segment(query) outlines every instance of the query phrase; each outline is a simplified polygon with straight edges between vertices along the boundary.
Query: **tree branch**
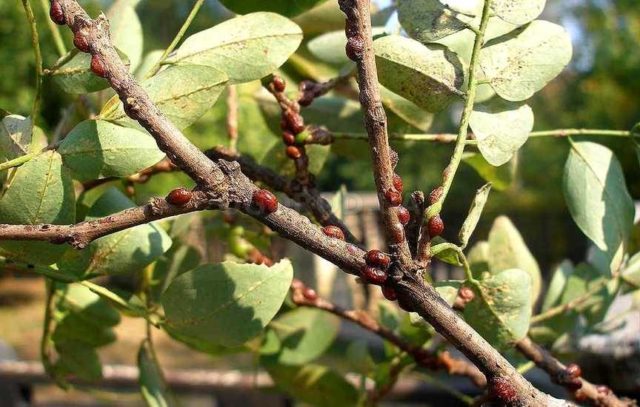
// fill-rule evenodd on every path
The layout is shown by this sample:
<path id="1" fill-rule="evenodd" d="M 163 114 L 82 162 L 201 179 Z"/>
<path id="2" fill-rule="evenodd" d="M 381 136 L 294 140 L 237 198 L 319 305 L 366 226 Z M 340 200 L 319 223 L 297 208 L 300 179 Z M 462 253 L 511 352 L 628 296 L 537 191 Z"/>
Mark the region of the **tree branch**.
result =
<path id="1" fill-rule="evenodd" d="M 410 355 L 419 366 L 432 370 L 445 370 L 448 374 L 468 377 L 476 386 L 483 388 L 487 384 L 485 376 L 472 364 L 464 360 L 453 358 L 447 351 L 434 355 L 422 348 L 410 344 L 390 330 L 380 324 L 365 311 L 355 310 L 346 310 L 322 298 L 305 295 L 306 288 L 301 281 L 295 281 L 292 285 L 292 300 L 296 305 L 319 309 L 333 314 L 343 319 L 354 323 L 388 341 L 404 352 Z"/>
<path id="2" fill-rule="evenodd" d="M 365 126 L 367 131 L 373 164 L 373 169 L 378 197 L 388 240 L 392 251 L 397 257 L 399 263 L 406 271 L 414 269 L 413 262 L 403 227 L 397 213 L 400 203 L 394 201 L 390 196 L 403 193 L 395 189 L 393 180 L 395 166 L 392 160 L 392 155 L 398 155 L 390 149 L 388 139 L 386 114 L 381 101 L 373 45 L 370 14 L 369 10 L 370 4 L 369 0 L 339 0 L 339 4 L 346 17 L 347 55 L 355 61 L 358 69 L 358 83 L 360 91 L 360 102 L 363 109 Z"/>
<path id="3" fill-rule="evenodd" d="M 604 386 L 595 385 L 581 377 L 572 378 L 580 383 L 579 388 L 572 384 L 572 380 L 566 380 L 567 373 L 566 366 L 553 357 L 547 350 L 533 342 L 528 336 L 516 343 L 517 350 L 530 360 L 534 362 L 538 367 L 548 373 L 554 382 L 564 386 L 573 394 L 578 401 L 591 401 L 594 405 L 604 407 L 632 407 L 638 405 L 632 400 L 624 398 L 618 398 L 608 387 Z"/>
<path id="4" fill-rule="evenodd" d="M 50 224 L 28 225 L 16 225 L 0 224 L 0 240 L 27 240 L 46 241 L 57 244 L 68 243 L 79 250 L 84 248 L 95 239 L 129 228 L 161 219 L 186 213 L 213 208 L 215 205 L 206 194 L 200 191 L 193 191 L 191 200 L 185 206 L 175 206 L 168 203 L 165 199 L 155 198 L 145 205 L 125 210 L 99 219 L 81 222 L 73 225 L 54 225 Z"/>

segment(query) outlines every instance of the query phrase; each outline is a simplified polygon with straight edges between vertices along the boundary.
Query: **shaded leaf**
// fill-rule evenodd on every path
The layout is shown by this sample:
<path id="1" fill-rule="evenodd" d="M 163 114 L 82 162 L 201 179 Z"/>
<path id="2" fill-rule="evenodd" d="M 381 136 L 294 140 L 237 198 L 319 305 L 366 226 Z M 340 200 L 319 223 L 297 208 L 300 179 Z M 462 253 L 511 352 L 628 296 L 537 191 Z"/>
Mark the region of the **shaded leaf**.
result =
<path id="1" fill-rule="evenodd" d="M 169 67 L 142 83 L 142 87 L 147 93 L 151 100 L 170 121 L 180 129 L 184 129 L 197 120 L 211 108 L 222 92 L 228 80 L 227 75 L 223 72 L 211 67 L 196 65 L 178 65 Z M 114 96 L 104 107 L 100 115 L 101 119 L 107 120 L 130 126 L 137 126 L 137 122 L 127 116 L 118 97 Z"/>
<path id="2" fill-rule="evenodd" d="M 84 181 L 107 177 L 122 177 L 134 174 L 141 170 L 151 166 L 159 161 L 164 157 L 164 153 L 159 150 L 153 137 L 139 130 L 121 126 L 102 120 L 88 120 L 78 124 L 65 138 L 57 150 L 62 155 L 65 165 L 73 171 L 76 178 Z"/>
<path id="3" fill-rule="evenodd" d="M 484 157 L 480 154 L 474 153 L 465 153 L 463 156 L 463 162 L 470 166 L 486 181 L 491 183 L 493 188 L 498 191 L 504 191 L 511 185 L 514 179 L 516 165 L 515 160 L 501 166 L 496 167 L 488 163 Z"/>
<path id="4" fill-rule="evenodd" d="M 0 155 L 4 156 L 7 160 L 11 160 L 29 153 L 29 148 L 32 138 L 32 120 L 19 115 L 6 115 L 0 123 Z"/>
<path id="5" fill-rule="evenodd" d="M 302 32 L 296 24 L 286 18 L 274 13 L 259 12 L 228 20 L 211 28 L 192 35 L 168 58 L 167 63 L 189 63 L 210 66 L 227 73 L 232 82 L 246 82 L 264 77 L 280 67 L 298 47 L 302 39 Z"/>
<path id="6" fill-rule="evenodd" d="M 0 200 L 0 223 L 33 225 L 45 223 L 58 224 L 72 224 L 75 220 L 75 194 L 70 173 L 62 164 L 62 157 L 56 151 L 47 151 L 29 161 L 17 169 L 13 178 L 4 195 Z M 2 241 L 0 247 L 5 254 L 11 258 L 29 263 L 40 264 L 52 264 L 62 255 L 67 247 L 44 242 Z"/>
<path id="7" fill-rule="evenodd" d="M 517 269 L 509 269 L 494 273 L 484 273 L 478 284 L 469 286 L 475 291 L 475 298 L 466 305 L 464 312 L 465 320 L 475 328 L 486 340 L 499 349 L 505 349 L 524 337 L 528 332 L 532 306 L 531 297 L 531 280 L 527 272 Z"/>
<path id="8" fill-rule="evenodd" d="M 147 406 L 152 407 L 166 407 L 170 405 L 167 401 L 164 395 L 166 391 L 166 386 L 163 379 L 161 370 L 157 363 L 152 350 L 148 341 L 143 341 L 138 352 L 137 363 L 138 361 L 140 391 Z"/>
<path id="9" fill-rule="evenodd" d="M 139 18 L 134 8 L 136 4 L 130 0 L 116 0 L 107 12 L 107 16 L 109 20 L 109 28 L 111 43 L 125 54 L 126 54 L 131 63 L 131 67 L 134 71 L 138 66 L 142 58 L 143 46 L 143 29 Z"/>
<path id="10" fill-rule="evenodd" d="M 536 20 L 521 30 L 515 31 L 487 45 L 480 54 L 480 65 L 486 77 L 498 95 L 507 100 L 514 101 L 521 101 L 527 99 L 541 89 L 561 72 L 571 59 L 572 53 L 572 47 L 570 37 L 563 27 L 546 21 Z"/>
<path id="11" fill-rule="evenodd" d="M 374 46 L 380 83 L 393 92 L 411 101 L 422 108 L 433 112 L 441 110 L 448 105 L 454 96 L 460 94 L 459 90 L 463 81 L 463 75 L 462 66 L 456 55 L 439 45 L 425 46 L 414 40 L 396 35 L 391 35 L 374 40 Z"/>
<path id="12" fill-rule="evenodd" d="M 338 318 L 324 311 L 302 307 L 286 313 L 271 322 L 270 326 L 279 338 L 280 348 L 277 357 L 279 363 L 287 365 L 301 365 L 316 359 L 326 351 L 336 338 L 340 322 Z"/>
<path id="13" fill-rule="evenodd" d="M 230 10 L 238 14 L 245 14 L 258 11 L 269 11 L 290 17 L 298 15 L 326 1 L 327 0 L 274 0 L 270 1 L 256 0 L 220 0 L 221 3 Z"/>
<path id="14" fill-rule="evenodd" d="M 210 343 L 226 346 L 238 346 L 258 335 L 279 309 L 287 294 L 293 273 L 291 262 L 284 260 L 271 267 L 249 264 L 240 264 L 228 262 L 200 266 L 178 276 L 164 293 L 161 301 L 165 309 L 166 323 L 169 329 L 182 335 Z"/>
<path id="15" fill-rule="evenodd" d="M 473 233 L 479 221 L 491 190 L 491 184 L 489 183 L 478 189 L 471 206 L 468 214 L 459 231 L 459 238 L 462 248 L 466 247 L 469 241 L 469 239 Z"/>
<path id="16" fill-rule="evenodd" d="M 541 276 L 540 269 L 537 262 L 529 250 L 520 234 L 508 217 L 500 216 L 495 220 L 489 235 L 489 268 L 492 273 L 496 273 L 508 269 L 517 268 L 528 273 L 530 277 L 530 281 L 531 303 L 534 304 L 541 291 Z"/>
<path id="17" fill-rule="evenodd" d="M 480 151 L 484 157 L 491 165 L 500 166 L 508 162 L 527 140 L 534 123 L 534 117 L 532 109 L 527 104 L 516 104 L 494 99 L 491 103 L 475 105 L 470 117 L 469 124 L 473 131 Z"/>
<path id="18" fill-rule="evenodd" d="M 49 74 L 55 83 L 62 88 L 65 92 L 73 94 L 83 94 L 90 93 L 105 89 L 109 87 L 109 82 L 105 79 L 97 76 L 90 70 L 91 55 L 86 53 L 79 52 L 77 49 L 73 49 L 66 55 L 60 58 L 54 67 L 50 70 Z M 125 54 L 119 53 L 124 65 L 129 65 L 129 61 Z"/>
<path id="19" fill-rule="evenodd" d="M 422 109 L 410 101 L 394 93 L 380 85 L 381 96 L 383 105 L 387 110 L 389 110 L 406 122 L 418 129 L 424 131 L 428 131 L 432 124 L 434 119 L 434 115 Z"/>
<path id="20" fill-rule="evenodd" d="M 319 407 L 351 407 L 357 405 L 358 391 L 340 375 L 327 367 L 313 364 L 307 364 L 303 366 L 289 366 L 272 363 L 262 363 L 278 387 L 298 400 Z"/>
<path id="21" fill-rule="evenodd" d="M 565 165 L 563 181 L 563 189 L 566 202 L 572 217 L 580 229 L 601 249 L 611 254 L 615 253 L 623 242 L 630 236 L 635 212 L 633 201 L 627 189 L 621 166 L 611 150 L 601 145 L 590 142 L 572 142 L 569 156 Z"/>
<path id="22" fill-rule="evenodd" d="M 422 42 L 430 42 L 447 36 L 465 29 L 467 25 L 472 23 L 481 12 L 483 1 L 474 0 L 464 5 L 464 8 L 456 7 L 448 7 L 442 1 L 436 0 L 399 0 L 398 5 L 398 17 L 402 26 L 412 38 Z M 458 12 L 464 9 L 466 14 Z M 472 15 L 468 15 L 470 11 Z"/>

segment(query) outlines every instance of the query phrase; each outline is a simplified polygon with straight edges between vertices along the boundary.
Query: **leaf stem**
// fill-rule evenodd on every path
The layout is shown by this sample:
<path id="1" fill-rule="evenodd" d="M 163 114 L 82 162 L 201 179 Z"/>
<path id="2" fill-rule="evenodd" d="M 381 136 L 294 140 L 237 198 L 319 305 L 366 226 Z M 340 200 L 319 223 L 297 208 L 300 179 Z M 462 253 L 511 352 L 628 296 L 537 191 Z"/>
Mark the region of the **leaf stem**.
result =
<path id="1" fill-rule="evenodd" d="M 60 56 L 67 54 L 67 50 L 59 28 L 50 18 L 46 18 L 47 24 L 52 35 L 57 51 Z M 43 11 L 48 17 L 49 9 L 50 5 L 48 0 L 39 0 Z"/>
<path id="2" fill-rule="evenodd" d="M 434 216 L 440 213 L 441 209 L 450 189 L 457 170 L 461 161 L 468 136 L 469 123 L 471 114 L 473 110 L 477 87 L 476 71 L 478 68 L 478 63 L 480 52 L 484 43 L 484 36 L 488 23 L 491 6 L 491 0 L 485 0 L 478 32 L 476 32 L 474 44 L 469 67 L 469 82 L 467 95 L 454 150 L 451 160 L 444 172 L 441 197 L 432 205 L 426 211 L 425 221 Z"/>
<path id="3" fill-rule="evenodd" d="M 30 153 L 5 162 L 0 164 L 0 171 L 3 171 L 8 169 L 11 168 L 19 166 L 29 161 L 39 155 L 42 152 L 39 152 L 35 153 Z"/>
<path id="4" fill-rule="evenodd" d="M 177 46 L 184 36 L 186 32 L 192 23 L 203 4 L 205 0 L 196 0 L 190 12 L 182 26 L 170 44 L 165 50 L 160 58 L 148 73 L 145 76 L 145 80 L 155 75 L 160 69 L 161 65 L 168 56 Z"/>
<path id="5" fill-rule="evenodd" d="M 32 130 L 35 125 L 37 115 L 39 109 L 42 90 L 43 66 L 42 56 L 39 41 L 39 37 L 36 20 L 34 13 L 29 0 L 22 0 L 23 8 L 24 8 L 31 31 L 32 45 L 34 51 L 35 61 L 36 91 L 31 112 L 31 124 Z"/>
<path id="6" fill-rule="evenodd" d="M 591 136 L 614 137 L 632 137 L 632 132 L 624 130 L 588 129 L 570 128 L 565 129 L 556 129 L 530 132 L 529 137 L 555 137 L 559 138 L 575 136 Z M 451 133 L 437 133 L 431 134 L 409 133 L 389 133 L 390 140 L 405 141 L 436 142 L 447 144 L 455 142 L 458 138 L 458 135 Z M 368 136 L 364 133 L 337 132 L 332 134 L 333 139 L 343 139 L 366 140 Z M 466 145 L 476 145 L 477 141 L 470 134 L 465 141 Z"/>

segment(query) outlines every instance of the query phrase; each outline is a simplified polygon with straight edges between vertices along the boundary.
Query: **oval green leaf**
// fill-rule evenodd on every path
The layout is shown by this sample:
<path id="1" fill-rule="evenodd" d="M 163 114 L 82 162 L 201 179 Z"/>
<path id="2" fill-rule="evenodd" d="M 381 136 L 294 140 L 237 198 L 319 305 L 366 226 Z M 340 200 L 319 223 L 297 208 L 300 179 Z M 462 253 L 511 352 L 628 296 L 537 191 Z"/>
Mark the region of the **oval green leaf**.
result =
<path id="1" fill-rule="evenodd" d="M 97 179 L 103 177 L 122 177 L 131 175 L 158 162 L 164 157 L 164 153 L 159 150 L 154 139 L 147 133 L 101 120 L 90 120 L 79 123 L 67 136 L 58 148 L 66 166 L 72 170 L 76 178 L 83 181 Z"/>
<path id="2" fill-rule="evenodd" d="M 247 82 L 261 78 L 271 73 L 281 66 L 298 47 L 302 40 L 302 30 L 290 20 L 275 13 L 259 12 L 231 19 L 188 37 L 180 47 L 167 59 L 166 63 L 187 63 L 210 66 L 227 73 L 233 83 Z"/>
<path id="3" fill-rule="evenodd" d="M 230 10 L 238 14 L 245 14 L 258 11 L 268 11 L 280 14 L 289 17 L 294 17 L 326 1 L 327 0 L 272 0 L 268 1 L 260 0 L 219 0 L 223 5 Z"/>
<path id="4" fill-rule="evenodd" d="M 62 157 L 56 151 L 47 151 L 24 164 L 17 169 L 16 173 L 4 195 L 0 200 L 0 223 L 33 225 L 45 223 L 58 224 L 72 224 L 75 220 L 75 194 L 70 173 L 62 164 Z M 67 247 L 44 242 L 33 242 L 1 241 L 0 246 L 7 256 L 17 260 L 35 264 L 52 264 L 62 255 Z"/>
<path id="5" fill-rule="evenodd" d="M 496 15 L 507 22 L 518 25 L 523 25 L 533 20 L 539 16 L 544 8 L 546 0 L 492 0 L 491 8 Z"/>
<path id="6" fill-rule="evenodd" d="M 531 297 L 531 280 L 527 272 L 517 269 L 509 269 L 494 273 L 484 273 L 480 281 L 476 284 L 470 285 L 476 294 L 474 299 L 467 304 L 464 311 L 465 320 L 477 330 L 486 340 L 499 349 L 505 349 L 526 336 L 529 326 L 532 304 Z"/>
<path id="7" fill-rule="evenodd" d="M 109 26 L 110 38 L 113 45 L 127 55 L 130 61 L 132 70 L 137 68 L 142 58 L 143 48 L 143 29 L 139 18 L 134 7 L 136 3 L 129 0 L 116 0 L 107 12 L 107 16 L 109 20 Z"/>
<path id="8" fill-rule="evenodd" d="M 635 211 L 634 203 L 627 189 L 621 165 L 611 150 L 599 144 L 581 141 L 571 143 L 571 149 L 564 169 L 563 188 L 565 199 L 571 215 L 578 226 L 600 249 L 610 254 L 615 253 L 621 244 L 627 240 L 632 230 Z"/>
<path id="9" fill-rule="evenodd" d="M 479 15 L 482 9 L 482 1 L 475 0 L 468 2 L 464 7 L 465 13 L 472 11 L 472 15 L 459 13 L 464 10 L 459 8 L 457 12 L 453 7 L 447 7 L 442 1 L 436 0 L 398 0 L 398 15 L 399 21 L 402 26 L 407 32 L 409 36 L 423 43 L 431 42 L 463 30 L 470 24 L 478 20 L 477 16 Z"/>
<path id="10" fill-rule="evenodd" d="M 426 46 L 414 40 L 395 35 L 380 38 L 374 42 L 379 79 L 380 83 L 393 92 L 411 101 L 417 105 L 433 113 L 446 107 L 455 95 L 459 95 L 463 80 L 462 66 L 456 55 L 440 45 L 434 45 Z"/>
<path id="11" fill-rule="evenodd" d="M 563 27 L 546 21 L 536 20 L 522 30 L 518 30 L 498 39 L 484 48 L 480 54 L 480 65 L 487 79 L 498 95 L 509 101 L 522 101 L 527 99 L 542 88 L 559 74 L 569 62 L 572 56 L 572 46 L 570 37 Z"/>
<path id="12" fill-rule="evenodd" d="M 110 83 L 105 79 L 97 76 L 90 70 L 91 55 L 86 53 L 79 52 L 77 49 L 73 49 L 66 55 L 60 58 L 54 67 L 49 71 L 49 75 L 57 85 L 61 87 L 66 92 L 72 94 L 84 94 L 99 91 L 108 88 Z M 122 61 L 128 66 L 130 62 L 127 56 L 119 52 Z"/>
<path id="13" fill-rule="evenodd" d="M 293 275 L 293 269 L 289 260 L 284 260 L 271 267 L 258 265 L 227 262 L 200 266 L 177 277 L 163 294 L 161 302 L 165 310 L 167 328 L 184 336 L 229 347 L 239 346 L 258 335 L 275 315 L 286 297 Z"/>
<path id="14" fill-rule="evenodd" d="M 527 140 L 534 124 L 534 115 L 532 110 L 527 104 L 518 104 L 511 102 L 506 102 L 499 99 L 493 99 L 492 102 L 475 106 L 471 114 L 469 124 L 473 131 L 481 153 L 492 166 L 500 166 L 508 162 Z"/>

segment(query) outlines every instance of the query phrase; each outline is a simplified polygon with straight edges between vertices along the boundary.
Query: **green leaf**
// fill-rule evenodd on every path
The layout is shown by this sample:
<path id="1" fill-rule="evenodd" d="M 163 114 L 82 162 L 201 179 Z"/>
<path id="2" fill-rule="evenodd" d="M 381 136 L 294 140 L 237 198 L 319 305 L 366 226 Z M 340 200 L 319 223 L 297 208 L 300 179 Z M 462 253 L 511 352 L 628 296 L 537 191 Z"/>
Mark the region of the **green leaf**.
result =
<path id="1" fill-rule="evenodd" d="M 435 257 L 439 260 L 443 262 L 457 266 L 462 266 L 458 256 L 458 252 L 452 248 L 452 244 L 448 242 L 444 239 L 440 237 L 436 237 L 432 239 L 431 246 L 431 255 Z"/>
<path id="2" fill-rule="evenodd" d="M 230 10 L 238 14 L 245 14 L 257 11 L 268 11 L 280 14 L 288 17 L 292 17 L 300 14 L 326 1 L 327 0 L 273 0 L 269 1 L 257 0 L 220 0 L 221 3 Z"/>
<path id="3" fill-rule="evenodd" d="M 478 278 L 485 272 L 489 272 L 489 267 L 490 247 L 488 241 L 479 241 L 470 249 L 467 255 L 467 260 L 469 264 L 473 274 L 474 278 Z"/>
<path id="4" fill-rule="evenodd" d="M 107 16 L 109 20 L 109 28 L 111 43 L 125 54 L 131 62 L 131 67 L 134 71 L 138 66 L 142 58 L 143 46 L 143 29 L 139 18 L 134 8 L 136 3 L 129 0 L 116 0 L 107 12 Z"/>
<path id="5" fill-rule="evenodd" d="M 50 70 L 49 74 L 55 83 L 59 86 L 66 92 L 72 94 L 83 94 L 90 93 L 105 89 L 109 87 L 109 82 L 105 79 L 97 76 L 90 70 L 91 55 L 86 53 L 79 52 L 77 49 L 73 49 L 66 55 L 60 58 L 54 67 Z M 125 54 L 119 53 L 124 65 L 129 65 L 129 61 Z"/>
<path id="6" fill-rule="evenodd" d="M 240 264 L 228 262 L 200 266 L 178 276 L 164 293 L 161 301 L 165 310 L 167 328 L 185 336 L 228 347 L 239 346 L 258 335 L 277 312 L 284 300 L 293 276 L 293 270 L 291 264 L 287 259 L 271 267 L 249 264 Z"/>
<path id="7" fill-rule="evenodd" d="M 228 20 L 213 27 L 190 36 L 184 42 L 166 62 L 171 63 L 189 63 L 210 66 L 227 73 L 231 81 L 235 83 L 246 82 L 259 79 L 271 73 L 281 66 L 298 47 L 302 39 L 302 31 L 295 23 L 277 14 L 265 12 L 259 12 Z"/>
<path id="8" fill-rule="evenodd" d="M 358 393 L 354 387 L 339 374 L 325 366 L 310 364 L 302 366 L 290 366 L 273 363 L 262 363 L 278 387 L 299 401 L 307 403 L 317 407 L 351 407 L 357 405 Z"/>
<path id="9" fill-rule="evenodd" d="M 422 109 L 410 101 L 392 92 L 381 85 L 380 86 L 381 96 L 384 107 L 414 127 L 422 131 L 428 131 L 432 124 L 434 119 L 434 115 Z"/>
<path id="10" fill-rule="evenodd" d="M 69 224 L 75 222 L 75 194 L 70 173 L 62 164 L 61 156 L 56 151 L 47 151 L 29 161 L 17 169 L 15 175 L 0 202 L 0 223 L 33 225 L 45 223 L 58 224 Z M 66 246 L 42 242 L 2 241 L 0 247 L 5 254 L 11 258 L 29 263 L 40 264 L 52 264 L 66 251 Z"/>
<path id="11" fill-rule="evenodd" d="M 214 68 L 200 65 L 178 65 L 169 67 L 142 83 L 143 88 L 149 96 L 151 100 L 170 121 L 180 129 L 188 127 L 206 113 L 214 104 L 224 89 L 228 79 L 226 74 Z M 137 122 L 129 118 L 125 113 L 121 101 L 115 95 L 104 107 L 100 115 L 101 119 L 112 121 L 129 126 L 137 126 Z"/>
<path id="12" fill-rule="evenodd" d="M 486 181 L 491 183 L 493 188 L 498 191 L 504 191 L 511 185 L 515 177 L 516 164 L 515 160 L 501 166 L 496 167 L 488 163 L 484 157 L 480 154 L 474 153 L 465 153 L 463 156 L 463 162 L 471 167 Z"/>
<path id="13" fill-rule="evenodd" d="M 478 189 L 471 206 L 468 214 L 459 231 L 459 238 L 462 248 L 466 247 L 469 241 L 469 239 L 473 233 L 479 221 L 491 190 L 491 184 L 489 183 Z"/>
<path id="14" fill-rule="evenodd" d="M 622 282 L 627 284 L 627 292 L 633 290 L 640 288 L 640 253 L 636 253 L 630 259 L 622 272 Z"/>
<path id="15" fill-rule="evenodd" d="M 546 21 L 536 20 L 521 30 L 516 31 L 487 44 L 480 54 L 480 65 L 486 77 L 498 95 L 503 98 L 510 101 L 524 101 L 541 89 L 561 72 L 571 59 L 572 55 L 571 39 L 563 27 Z"/>
<path id="16" fill-rule="evenodd" d="M 408 34 L 410 36 L 421 42 L 430 42 L 447 36 L 465 29 L 468 25 L 473 23 L 477 16 L 481 13 L 482 7 L 482 1 L 474 0 L 465 5 L 463 14 L 456 11 L 463 11 L 459 7 L 455 9 L 446 6 L 443 1 L 435 0 L 399 0 L 398 5 L 398 15 L 399 21 Z"/>
<path id="17" fill-rule="evenodd" d="M 90 381 L 97 381 L 103 376 L 100 361 L 95 349 L 115 341 L 115 336 L 111 328 L 120 322 L 120 315 L 97 295 L 85 287 L 79 284 L 64 284 L 56 283 L 54 299 L 56 310 L 54 316 L 57 320 L 52 337 L 58 356 L 55 367 L 56 375 L 67 378 L 72 376 Z"/>
<path id="18" fill-rule="evenodd" d="M 28 153 L 32 138 L 32 122 L 30 118 L 26 118 L 22 116 L 12 114 L 4 117 L 0 123 L 0 155 L 9 160 L 22 156 Z"/>
<path id="19" fill-rule="evenodd" d="M 491 165 L 500 166 L 508 162 L 527 140 L 534 124 L 534 115 L 532 109 L 526 104 L 518 104 L 494 99 L 489 104 L 475 105 L 470 117 L 470 125 L 476 138 L 480 152 Z"/>
<path id="20" fill-rule="evenodd" d="M 393 92 L 411 101 L 417 105 L 429 111 L 436 112 L 446 107 L 455 95 L 460 95 L 459 89 L 463 82 L 463 75 L 462 66 L 456 55 L 440 45 L 432 45 L 426 46 L 414 40 L 396 35 L 391 35 L 374 40 L 374 46 L 380 83 Z"/>
<path id="21" fill-rule="evenodd" d="M 561 298 L 569 277 L 574 272 L 574 266 L 569 260 L 565 260 L 560 264 L 558 265 L 554 271 L 545 296 L 541 309 L 543 312 L 560 304 Z"/>
<path id="22" fill-rule="evenodd" d="M 491 7 L 495 15 L 508 22 L 513 24 L 522 25 L 527 23 L 533 20 L 539 16 L 544 8 L 546 0 L 492 0 Z"/>
<path id="23" fill-rule="evenodd" d="M 153 137 L 138 130 L 121 126 L 102 120 L 88 120 L 78 124 L 65 138 L 57 150 L 62 155 L 65 165 L 73 171 L 76 178 L 80 180 L 91 180 L 106 177 L 122 177 L 134 174 L 158 162 L 164 157 L 164 153 L 159 150 Z"/>
<path id="24" fill-rule="evenodd" d="M 99 238 L 82 251 L 69 250 L 62 259 L 58 262 L 58 266 L 61 271 L 77 276 L 92 274 L 121 274 L 138 272 L 158 258 L 171 247 L 172 242 L 167 233 L 154 223 L 150 223 L 137 226 Z M 121 192 L 115 188 L 109 188 L 91 208 L 87 219 L 94 219 L 107 216 L 119 211 L 134 207 L 133 203 Z"/>
<path id="25" fill-rule="evenodd" d="M 150 345 L 148 341 L 143 341 L 140 347 L 137 358 L 139 371 L 139 379 L 140 389 L 143 399 L 148 407 L 168 407 L 169 405 L 164 395 L 166 391 L 166 386 L 163 379 L 161 370 L 157 363 Z"/>
<path id="26" fill-rule="evenodd" d="M 340 322 L 338 318 L 324 311 L 302 307 L 289 312 L 272 321 L 269 325 L 278 337 L 281 345 L 277 358 L 279 363 L 287 365 L 302 365 L 316 359 L 324 353 L 334 341 L 338 333 Z"/>
<path id="27" fill-rule="evenodd" d="M 609 149 L 601 145 L 590 142 L 572 142 L 570 152 L 565 166 L 563 182 L 563 188 L 565 199 L 571 215 L 578 226 L 599 248 L 611 254 L 615 253 L 621 245 L 629 238 L 633 224 L 635 208 L 626 186 L 622 169 L 617 159 Z"/>
<path id="28" fill-rule="evenodd" d="M 530 282 L 531 304 L 533 305 L 540 294 L 542 285 L 540 269 L 537 262 L 529 250 L 521 235 L 511 221 L 506 216 L 500 216 L 495 220 L 489 235 L 489 268 L 492 273 L 497 273 L 503 270 L 517 268 L 528 273 L 530 277 Z"/>
<path id="29" fill-rule="evenodd" d="M 509 269 L 494 273 L 484 273 L 478 284 L 470 285 L 476 294 L 474 299 L 467 304 L 464 311 L 465 320 L 475 328 L 486 340 L 499 349 L 505 349 L 526 336 L 529 326 L 532 305 L 531 298 L 531 280 L 527 272 L 517 269 Z"/>

